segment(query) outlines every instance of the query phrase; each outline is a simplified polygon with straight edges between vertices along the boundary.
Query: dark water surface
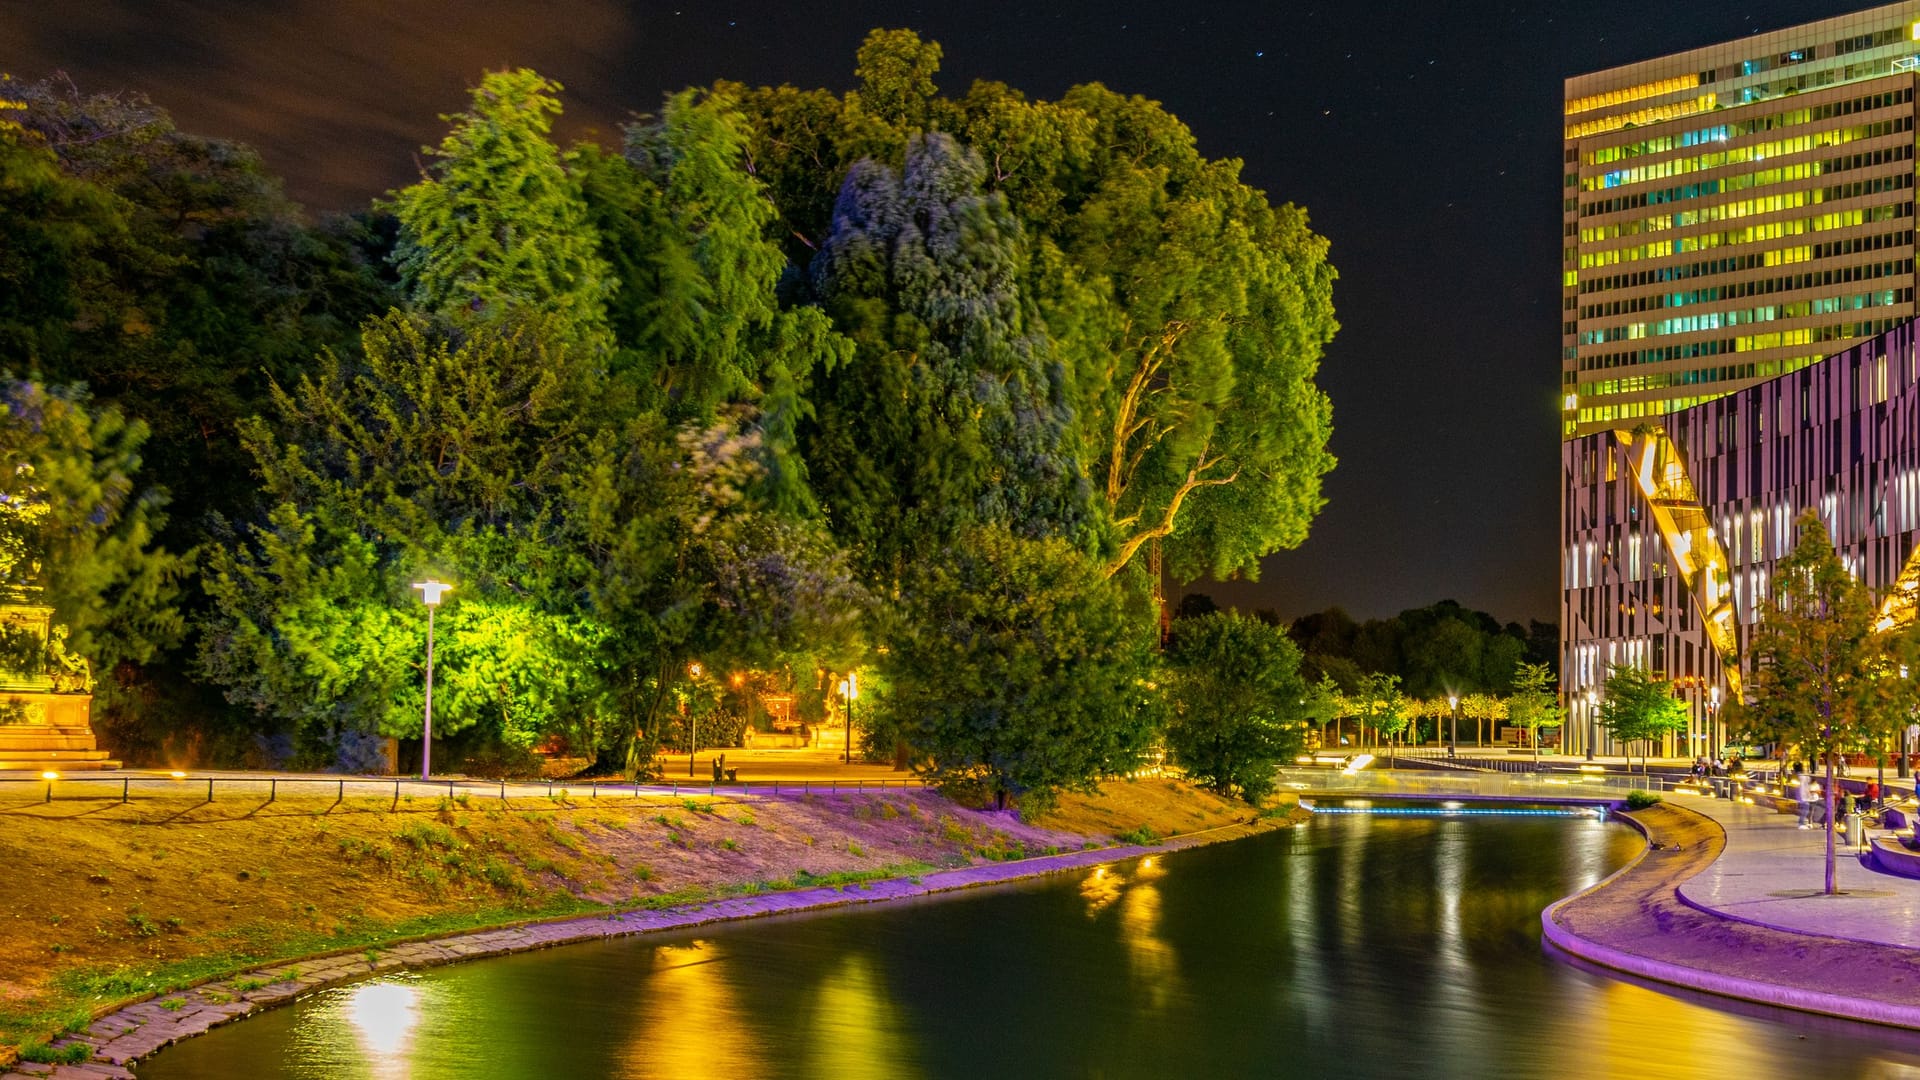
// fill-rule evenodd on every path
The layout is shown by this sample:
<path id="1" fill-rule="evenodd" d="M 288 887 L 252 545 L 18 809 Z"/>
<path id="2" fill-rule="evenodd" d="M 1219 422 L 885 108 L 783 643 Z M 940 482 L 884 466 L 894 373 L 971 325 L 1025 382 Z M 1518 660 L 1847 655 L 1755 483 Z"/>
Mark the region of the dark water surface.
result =
<path id="1" fill-rule="evenodd" d="M 1684 1000 L 1580 970 L 1541 953 L 1538 911 L 1624 863 L 1642 842 L 1626 827 L 1579 819 L 1344 817 L 1266 836 L 1107 869 L 932 900 L 563 948 L 353 984 L 185 1042 L 139 1068 L 142 1078 L 456 1078 L 1069 1077 L 1481 1078 L 1920 1077 L 1920 1037 L 1790 1014 Z"/>

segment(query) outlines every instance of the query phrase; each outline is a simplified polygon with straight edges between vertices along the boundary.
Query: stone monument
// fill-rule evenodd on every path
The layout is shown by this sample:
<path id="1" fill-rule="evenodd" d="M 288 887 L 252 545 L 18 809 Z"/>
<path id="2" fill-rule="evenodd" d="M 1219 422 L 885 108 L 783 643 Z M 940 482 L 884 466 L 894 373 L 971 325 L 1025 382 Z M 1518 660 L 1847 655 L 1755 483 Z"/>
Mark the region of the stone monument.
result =
<path id="1" fill-rule="evenodd" d="M 0 770 L 78 771 L 119 768 L 119 763 L 98 747 L 90 722 L 93 679 L 88 661 L 67 650 L 68 628 L 53 622 L 53 609 L 37 602 L 38 596 L 24 590 L 0 597 L 0 641 L 16 659 L 0 654 Z M 38 663 L 22 661 L 19 656 L 36 656 Z"/>

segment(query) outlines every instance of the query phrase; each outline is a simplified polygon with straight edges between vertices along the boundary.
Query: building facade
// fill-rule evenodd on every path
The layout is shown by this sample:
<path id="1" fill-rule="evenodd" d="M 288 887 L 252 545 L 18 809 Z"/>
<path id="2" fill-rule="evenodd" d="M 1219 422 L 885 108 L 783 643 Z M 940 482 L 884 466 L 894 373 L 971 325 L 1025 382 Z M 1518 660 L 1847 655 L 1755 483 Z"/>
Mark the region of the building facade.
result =
<path id="1" fill-rule="evenodd" d="M 1569 437 L 1633 426 L 1802 368 L 1914 316 L 1916 75 L 1920 75 L 1920 2 L 1890 5 L 1569 79 L 1564 84 L 1562 377 L 1563 436 Z"/>
<path id="2" fill-rule="evenodd" d="M 1879 596 L 1912 596 L 1920 571 L 1920 340 L 1911 321 L 1808 367 L 1689 408 L 1563 442 L 1561 680 L 1570 712 L 1563 744 L 1572 752 L 1620 753 L 1592 723 L 1609 664 L 1630 663 L 1675 681 L 1691 712 L 1690 730 L 1664 749 L 1667 755 L 1718 754 L 1725 743 L 1714 705 L 1736 694 L 1747 671 L 1747 646 L 1779 560 L 1794 547 L 1800 513 L 1816 509 L 1850 571 Z"/>

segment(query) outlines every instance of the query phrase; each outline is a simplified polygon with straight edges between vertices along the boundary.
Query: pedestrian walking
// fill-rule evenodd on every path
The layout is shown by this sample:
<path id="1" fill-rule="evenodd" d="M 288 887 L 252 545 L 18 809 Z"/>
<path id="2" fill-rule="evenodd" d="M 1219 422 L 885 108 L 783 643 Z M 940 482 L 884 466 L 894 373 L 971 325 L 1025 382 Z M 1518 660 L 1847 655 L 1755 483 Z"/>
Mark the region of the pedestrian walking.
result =
<path id="1" fill-rule="evenodd" d="M 1879 809 L 1881 793 L 1877 779 L 1870 779 L 1867 783 L 1865 789 L 1865 803 L 1867 810 L 1872 811 Z"/>
<path id="2" fill-rule="evenodd" d="M 1797 777 L 1795 791 L 1798 810 L 1798 828 L 1804 830 L 1812 827 L 1810 820 L 1812 805 L 1814 783 L 1810 773 L 1800 772 Z"/>

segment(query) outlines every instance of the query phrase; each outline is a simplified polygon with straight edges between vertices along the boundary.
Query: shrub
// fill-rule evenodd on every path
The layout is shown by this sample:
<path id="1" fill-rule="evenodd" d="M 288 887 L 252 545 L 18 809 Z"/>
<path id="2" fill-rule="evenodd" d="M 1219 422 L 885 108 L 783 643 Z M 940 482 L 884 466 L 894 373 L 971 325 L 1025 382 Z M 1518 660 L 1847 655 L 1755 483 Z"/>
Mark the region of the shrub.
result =
<path id="1" fill-rule="evenodd" d="M 1642 790 L 1636 789 L 1629 792 L 1625 801 L 1628 810 L 1640 810 L 1648 808 L 1662 802 L 1662 795 Z"/>

